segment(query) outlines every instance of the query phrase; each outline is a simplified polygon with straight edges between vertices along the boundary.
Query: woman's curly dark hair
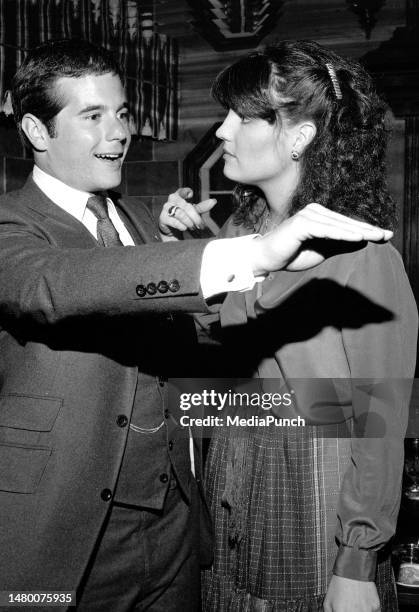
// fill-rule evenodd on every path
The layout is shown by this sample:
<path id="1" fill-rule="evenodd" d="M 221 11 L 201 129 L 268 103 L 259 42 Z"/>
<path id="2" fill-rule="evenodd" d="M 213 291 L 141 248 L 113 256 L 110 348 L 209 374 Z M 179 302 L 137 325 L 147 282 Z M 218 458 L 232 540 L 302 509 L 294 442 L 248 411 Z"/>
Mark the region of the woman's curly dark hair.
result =
<path id="1" fill-rule="evenodd" d="M 293 124 L 308 118 L 316 124 L 317 133 L 300 158 L 301 178 L 290 204 L 289 214 L 293 214 L 311 202 L 316 202 L 343 214 L 392 229 L 395 224 L 395 207 L 387 188 L 385 177 L 385 157 L 387 133 L 384 121 L 387 107 L 376 93 L 370 75 L 356 62 L 345 59 L 311 41 L 284 41 L 260 51 L 253 52 L 222 71 L 213 85 L 213 96 L 227 109 L 231 109 L 242 117 L 263 119 L 272 124 L 286 118 Z M 238 185 L 235 192 L 234 222 L 254 228 L 266 206 L 263 194 L 258 188 L 250 185 Z M 342 95 L 342 99 L 337 98 L 326 64 L 331 64 L 335 71 Z"/>

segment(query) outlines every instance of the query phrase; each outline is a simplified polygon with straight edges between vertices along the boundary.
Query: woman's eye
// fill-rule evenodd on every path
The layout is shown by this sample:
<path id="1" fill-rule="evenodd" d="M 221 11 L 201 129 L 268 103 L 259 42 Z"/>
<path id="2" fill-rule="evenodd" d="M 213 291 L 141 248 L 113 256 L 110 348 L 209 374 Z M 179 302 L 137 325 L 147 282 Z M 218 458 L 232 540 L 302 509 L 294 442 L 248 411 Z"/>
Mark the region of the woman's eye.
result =
<path id="1" fill-rule="evenodd" d="M 241 122 L 242 124 L 246 124 L 250 123 L 251 119 L 246 117 L 239 117 L 241 118 Z"/>

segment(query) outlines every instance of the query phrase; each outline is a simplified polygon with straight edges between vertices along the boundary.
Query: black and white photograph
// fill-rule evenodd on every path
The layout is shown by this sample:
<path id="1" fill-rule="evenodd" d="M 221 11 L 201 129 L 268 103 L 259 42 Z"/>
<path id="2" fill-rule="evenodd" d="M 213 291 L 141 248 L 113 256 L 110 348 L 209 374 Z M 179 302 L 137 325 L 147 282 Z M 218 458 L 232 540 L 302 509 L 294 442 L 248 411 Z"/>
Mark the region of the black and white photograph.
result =
<path id="1" fill-rule="evenodd" d="M 103 612 L 414 612 L 419 610 L 419 411 L 418 320 L 419 276 L 419 0 L 0 0 L 0 610 Z"/>

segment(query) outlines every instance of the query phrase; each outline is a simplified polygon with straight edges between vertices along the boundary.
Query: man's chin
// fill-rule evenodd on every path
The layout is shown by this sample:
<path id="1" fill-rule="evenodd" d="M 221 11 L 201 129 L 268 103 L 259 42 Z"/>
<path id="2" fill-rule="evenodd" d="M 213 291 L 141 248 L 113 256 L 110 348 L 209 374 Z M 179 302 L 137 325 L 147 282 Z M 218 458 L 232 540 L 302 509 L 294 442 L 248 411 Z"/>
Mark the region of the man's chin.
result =
<path id="1" fill-rule="evenodd" d="M 109 190 L 114 189 L 120 186 L 122 178 L 120 171 L 119 173 L 115 173 L 111 176 L 106 177 L 102 177 L 101 181 L 100 182 L 100 187 L 97 187 L 95 191 L 105 190 Z"/>

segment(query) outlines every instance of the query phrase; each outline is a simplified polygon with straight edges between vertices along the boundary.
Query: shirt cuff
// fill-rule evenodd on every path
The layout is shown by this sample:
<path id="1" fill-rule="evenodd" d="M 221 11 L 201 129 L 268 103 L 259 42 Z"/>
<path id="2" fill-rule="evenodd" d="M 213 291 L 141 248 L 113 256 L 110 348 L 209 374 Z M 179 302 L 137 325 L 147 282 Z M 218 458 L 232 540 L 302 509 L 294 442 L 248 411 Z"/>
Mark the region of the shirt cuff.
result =
<path id="1" fill-rule="evenodd" d="M 377 552 L 368 550 L 355 548 L 347 546 L 341 545 L 339 549 L 333 570 L 333 574 L 350 579 L 364 581 L 374 581 L 376 576 Z"/>
<path id="2" fill-rule="evenodd" d="M 252 263 L 248 247 L 249 241 L 259 237 L 259 233 L 245 236 L 227 239 L 217 239 L 212 241 L 204 248 L 200 274 L 200 281 L 203 297 L 208 298 L 218 294 L 230 291 L 246 291 L 252 289 L 256 282 L 262 282 L 266 276 L 254 276 Z"/>

